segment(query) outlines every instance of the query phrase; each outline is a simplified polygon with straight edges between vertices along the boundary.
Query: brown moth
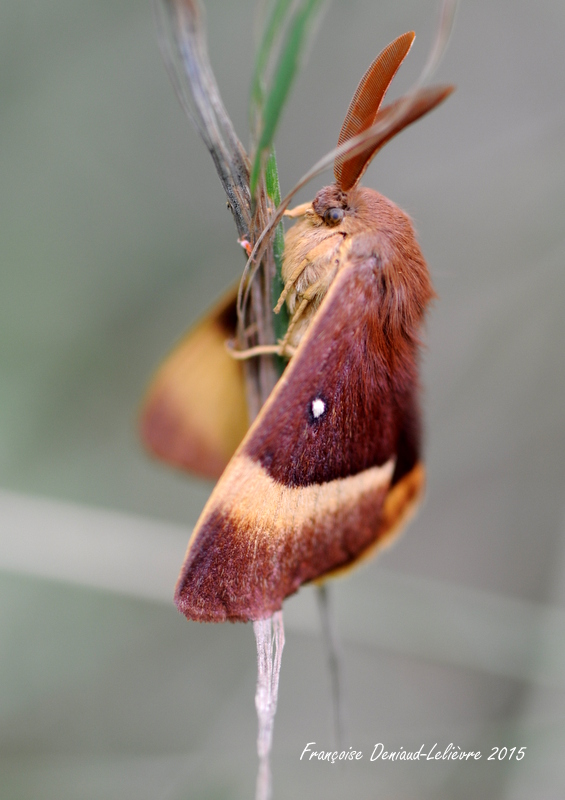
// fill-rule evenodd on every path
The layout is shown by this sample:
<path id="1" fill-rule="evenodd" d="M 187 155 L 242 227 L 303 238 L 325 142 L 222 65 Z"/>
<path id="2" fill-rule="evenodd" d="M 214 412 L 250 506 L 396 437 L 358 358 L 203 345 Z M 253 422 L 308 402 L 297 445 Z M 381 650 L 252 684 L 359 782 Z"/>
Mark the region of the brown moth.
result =
<path id="1" fill-rule="evenodd" d="M 378 149 L 394 135 L 442 101 L 452 90 L 452 86 L 419 90 L 409 104 L 400 100 L 379 111 L 386 90 L 413 43 L 412 31 L 398 38 L 377 57 L 359 84 L 342 127 L 338 144 L 346 142 L 389 115 L 398 115 L 386 137 L 355 154 L 337 157 L 334 166 L 335 183 L 320 190 L 312 203 L 295 211 L 301 218 L 286 234 L 283 273 L 285 284 L 277 309 L 286 301 L 291 317 L 288 333 L 277 349 L 292 360 L 233 456 L 210 497 L 192 534 L 176 589 L 175 602 L 186 618 L 207 621 L 246 621 L 270 617 L 300 585 L 344 570 L 390 541 L 415 510 L 424 489 L 424 470 L 420 457 L 420 415 L 418 401 L 418 353 L 425 310 L 434 293 L 428 271 L 408 216 L 377 191 L 359 186 L 359 180 Z"/>

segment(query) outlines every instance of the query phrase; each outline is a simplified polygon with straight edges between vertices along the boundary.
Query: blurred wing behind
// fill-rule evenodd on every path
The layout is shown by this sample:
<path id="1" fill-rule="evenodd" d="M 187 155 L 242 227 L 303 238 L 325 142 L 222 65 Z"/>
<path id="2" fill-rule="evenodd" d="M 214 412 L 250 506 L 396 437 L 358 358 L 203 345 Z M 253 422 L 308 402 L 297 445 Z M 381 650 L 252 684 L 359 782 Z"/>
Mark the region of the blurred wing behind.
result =
<path id="1" fill-rule="evenodd" d="M 217 479 L 222 473 L 244 436 L 249 426 L 242 365 L 231 357 L 225 347 L 226 339 L 235 336 L 237 288 L 227 294 L 210 313 L 180 341 L 165 360 L 155 375 L 142 405 L 140 427 L 142 440 L 151 453 L 169 464 L 208 478 Z"/>

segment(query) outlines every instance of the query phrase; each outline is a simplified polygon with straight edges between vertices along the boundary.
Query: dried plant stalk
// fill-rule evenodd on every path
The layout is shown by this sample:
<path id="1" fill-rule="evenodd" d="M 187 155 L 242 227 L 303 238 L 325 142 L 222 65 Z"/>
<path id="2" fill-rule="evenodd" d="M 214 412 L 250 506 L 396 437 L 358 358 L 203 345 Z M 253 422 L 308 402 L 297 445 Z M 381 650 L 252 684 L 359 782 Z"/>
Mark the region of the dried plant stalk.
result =
<path id="1" fill-rule="evenodd" d="M 285 640 L 284 635 L 282 611 L 278 611 L 270 618 L 254 622 L 254 629 L 257 646 L 258 676 L 255 701 L 259 722 L 257 745 L 259 760 L 259 766 L 256 789 L 256 800 L 268 800 L 271 795 L 270 753 L 272 744 L 274 721 L 277 706 L 278 688 L 282 654 Z"/>
<path id="2" fill-rule="evenodd" d="M 253 248 L 267 224 L 271 210 L 262 177 L 253 203 L 249 189 L 250 160 L 236 133 L 223 103 L 208 57 L 203 12 L 196 0 L 155 0 L 155 12 L 164 61 L 182 106 L 200 134 L 210 153 L 227 196 L 240 240 L 246 240 Z M 241 349 L 274 343 L 271 307 L 271 286 L 275 270 L 271 244 L 273 233 L 261 257 L 257 277 L 247 278 L 246 290 L 249 294 L 249 301 L 240 312 L 238 345 Z M 250 419 L 254 418 L 275 384 L 278 376 L 272 356 L 262 356 L 244 362 Z"/>

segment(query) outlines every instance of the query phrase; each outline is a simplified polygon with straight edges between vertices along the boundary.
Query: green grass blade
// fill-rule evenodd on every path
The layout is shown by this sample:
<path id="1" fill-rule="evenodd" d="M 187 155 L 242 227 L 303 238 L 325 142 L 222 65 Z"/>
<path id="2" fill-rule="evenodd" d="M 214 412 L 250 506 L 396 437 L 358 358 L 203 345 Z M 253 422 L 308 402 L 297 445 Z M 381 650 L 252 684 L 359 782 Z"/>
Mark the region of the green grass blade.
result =
<path id="1" fill-rule="evenodd" d="M 250 189 L 253 197 L 256 189 L 264 156 L 272 144 L 281 113 L 300 63 L 300 58 L 302 54 L 309 30 L 316 14 L 322 7 L 323 0 L 304 0 L 291 21 L 283 47 L 274 73 L 272 82 L 265 100 L 261 133 L 256 152 L 250 180 Z"/>
<path id="2" fill-rule="evenodd" d="M 276 304 L 284 287 L 282 276 L 282 261 L 284 249 L 284 231 L 282 221 L 276 228 L 273 244 L 273 252 L 276 269 L 272 284 L 272 309 Z M 279 205 L 281 199 L 278 172 L 274 147 L 271 147 L 266 167 L 266 189 L 269 197 L 275 207 Z M 289 320 L 286 304 L 284 304 L 279 313 L 273 315 L 273 326 L 276 342 L 285 337 L 288 326 Z M 287 362 L 283 359 L 277 356 L 276 363 L 278 371 L 281 375 Z"/>
<path id="3" fill-rule="evenodd" d="M 255 110 L 262 110 L 264 101 L 265 79 L 268 66 L 271 59 L 275 40 L 282 30 L 289 10 L 292 4 L 292 0 L 277 0 L 266 28 L 257 54 L 251 87 L 251 117 Z"/>

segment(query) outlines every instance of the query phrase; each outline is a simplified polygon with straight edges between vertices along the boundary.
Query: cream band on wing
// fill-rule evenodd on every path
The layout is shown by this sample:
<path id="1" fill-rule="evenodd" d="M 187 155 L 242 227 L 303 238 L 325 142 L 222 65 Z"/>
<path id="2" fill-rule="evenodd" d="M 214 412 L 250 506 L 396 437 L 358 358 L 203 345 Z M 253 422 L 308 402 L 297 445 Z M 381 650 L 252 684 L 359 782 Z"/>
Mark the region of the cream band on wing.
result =
<path id="1" fill-rule="evenodd" d="M 270 530 L 275 534 L 287 535 L 293 529 L 299 529 L 306 524 L 311 525 L 315 519 L 341 514 L 346 506 L 356 505 L 362 497 L 388 488 L 394 471 L 395 459 L 391 458 L 384 465 L 372 467 L 355 475 L 309 486 L 289 487 L 272 479 L 260 464 L 243 455 L 235 456 L 231 469 L 219 482 L 209 501 L 219 511 L 226 510 L 233 522 L 251 535 L 259 536 Z M 205 508 L 202 517 L 203 521 L 211 509 Z"/>

